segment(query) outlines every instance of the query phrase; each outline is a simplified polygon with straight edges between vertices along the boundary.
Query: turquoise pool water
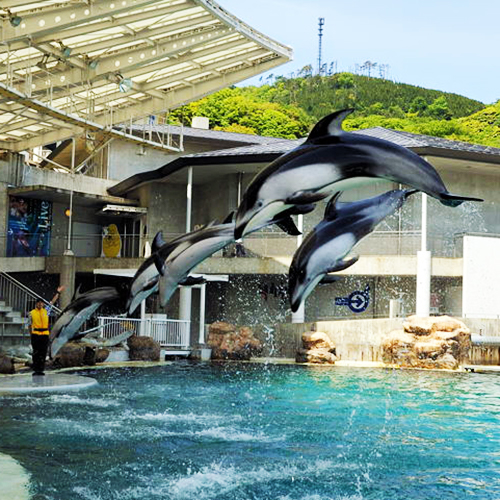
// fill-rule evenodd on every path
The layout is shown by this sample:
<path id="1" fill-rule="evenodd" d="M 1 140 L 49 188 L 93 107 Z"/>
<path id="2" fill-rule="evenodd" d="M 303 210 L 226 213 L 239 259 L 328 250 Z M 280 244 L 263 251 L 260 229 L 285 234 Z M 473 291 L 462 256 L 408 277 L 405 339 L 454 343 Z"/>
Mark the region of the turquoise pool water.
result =
<path id="1" fill-rule="evenodd" d="M 83 372 L 99 381 L 98 387 L 74 393 L 0 398 L 0 452 L 16 458 L 31 476 L 31 490 L 36 500 L 130 500 L 189 499 L 246 500 L 477 499 L 500 499 L 500 377 L 493 375 L 407 371 L 244 364 L 192 364 L 181 362 L 154 368 L 129 368 Z"/>

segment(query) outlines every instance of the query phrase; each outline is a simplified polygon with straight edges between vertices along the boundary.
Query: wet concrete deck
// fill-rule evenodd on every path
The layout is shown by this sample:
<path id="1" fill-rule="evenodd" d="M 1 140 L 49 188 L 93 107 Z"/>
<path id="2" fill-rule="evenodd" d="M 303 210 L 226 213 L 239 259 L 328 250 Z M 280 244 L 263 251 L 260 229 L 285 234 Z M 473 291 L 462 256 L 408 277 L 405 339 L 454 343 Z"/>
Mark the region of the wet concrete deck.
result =
<path id="1" fill-rule="evenodd" d="M 0 395 L 13 394 L 29 394 L 43 392 L 60 392 L 84 389 L 92 386 L 97 385 L 97 381 L 90 377 L 60 373 L 52 373 L 48 372 L 43 376 L 33 376 L 32 373 L 0 377 Z"/>

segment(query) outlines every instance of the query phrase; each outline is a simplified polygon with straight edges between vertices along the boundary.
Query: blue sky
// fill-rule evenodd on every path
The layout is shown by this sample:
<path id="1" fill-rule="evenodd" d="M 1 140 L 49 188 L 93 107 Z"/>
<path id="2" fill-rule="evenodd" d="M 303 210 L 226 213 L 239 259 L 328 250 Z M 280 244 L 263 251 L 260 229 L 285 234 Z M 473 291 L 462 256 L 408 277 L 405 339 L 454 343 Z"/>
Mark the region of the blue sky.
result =
<path id="1" fill-rule="evenodd" d="M 294 61 L 275 69 L 271 73 L 287 75 L 310 63 L 317 68 L 318 40 L 318 17 L 325 18 L 322 55 L 324 62 L 336 61 L 338 71 L 355 71 L 355 65 L 370 61 L 389 66 L 388 77 L 396 81 L 459 94 L 490 104 L 500 99 L 500 0 L 343 0 L 218 0 L 219 4 L 254 28 L 294 49 Z M 244 83 L 258 84 L 258 77 Z"/>

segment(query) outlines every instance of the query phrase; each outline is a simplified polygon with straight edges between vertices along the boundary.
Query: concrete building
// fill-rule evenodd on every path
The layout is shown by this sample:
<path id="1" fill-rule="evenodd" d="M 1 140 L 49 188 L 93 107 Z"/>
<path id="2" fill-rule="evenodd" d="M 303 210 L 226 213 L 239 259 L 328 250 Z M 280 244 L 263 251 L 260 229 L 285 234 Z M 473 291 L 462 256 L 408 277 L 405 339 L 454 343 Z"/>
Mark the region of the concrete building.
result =
<path id="1" fill-rule="evenodd" d="M 83 285 L 83 290 L 104 284 L 125 288 L 141 263 L 156 232 L 162 230 L 165 238 L 171 238 L 216 219 L 222 220 L 237 207 L 246 187 L 254 175 L 271 161 L 301 142 L 189 128 L 184 128 L 183 135 L 185 154 L 172 155 L 167 163 L 159 165 L 163 157 L 141 151 L 139 146 L 116 140 L 109 147 L 107 172 L 113 172 L 114 179 L 102 179 L 80 174 L 74 175 L 18 164 L 2 170 L 4 235 L 8 233 L 8 203 L 18 199 L 48 201 L 52 204 L 50 250 L 47 256 L 2 257 L 2 268 L 28 287 L 48 298 L 59 281 Z M 498 314 L 497 269 L 491 258 L 500 240 L 497 193 L 500 186 L 500 149 L 375 128 L 358 132 L 392 141 L 424 156 L 438 170 L 450 192 L 485 198 L 483 203 L 466 203 L 456 208 L 445 207 L 435 200 L 418 194 L 410 198 L 400 211 L 387 219 L 354 250 L 362 257 L 354 266 L 340 273 L 343 279 L 335 283 L 318 286 L 307 300 L 300 322 L 352 318 L 379 318 L 414 313 L 417 306 L 417 252 L 422 249 L 422 226 L 426 227 L 425 247 L 432 255 L 428 304 L 432 314 L 491 318 Z M 149 298 L 141 314 L 166 314 L 168 318 L 191 320 L 192 339 L 202 338 L 203 323 L 224 320 L 240 324 L 265 324 L 292 321 L 287 292 L 288 267 L 299 241 L 270 226 L 244 239 L 245 257 L 237 257 L 232 245 L 202 263 L 194 272 L 210 277 L 208 283 L 190 290 L 182 287 L 169 302 L 165 311 L 159 308 L 156 294 Z M 120 256 L 107 257 L 102 254 L 103 227 L 116 224 L 121 240 Z M 382 183 L 345 192 L 343 200 L 366 198 L 399 186 Z M 323 218 L 324 202 L 302 220 L 305 234 Z M 74 213 L 71 222 L 65 213 L 72 199 Z M 112 306 L 102 314 L 122 312 Z M 427 206 L 427 217 L 422 218 L 423 206 Z M 135 165 L 139 166 L 135 174 L 128 177 Z M 132 157 L 134 148 L 141 153 Z M 174 138 L 181 131 L 173 130 Z M 139 126 L 135 133 L 143 133 Z"/>

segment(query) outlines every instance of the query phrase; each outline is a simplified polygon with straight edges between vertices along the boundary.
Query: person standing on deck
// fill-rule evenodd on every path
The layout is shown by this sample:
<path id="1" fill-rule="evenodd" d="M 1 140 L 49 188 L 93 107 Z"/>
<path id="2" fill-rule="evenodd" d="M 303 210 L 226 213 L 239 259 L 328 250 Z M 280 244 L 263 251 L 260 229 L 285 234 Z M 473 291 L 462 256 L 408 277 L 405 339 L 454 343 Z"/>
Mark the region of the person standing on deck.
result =
<path id="1" fill-rule="evenodd" d="M 52 307 L 59 298 L 60 294 L 64 289 L 64 286 L 59 286 L 55 295 L 48 305 L 44 307 L 44 303 L 41 299 L 37 301 L 35 307 L 29 314 L 30 332 L 31 342 L 33 353 L 32 357 L 33 359 L 33 376 L 38 375 L 44 375 L 45 362 L 49 343 L 49 315 Z"/>

